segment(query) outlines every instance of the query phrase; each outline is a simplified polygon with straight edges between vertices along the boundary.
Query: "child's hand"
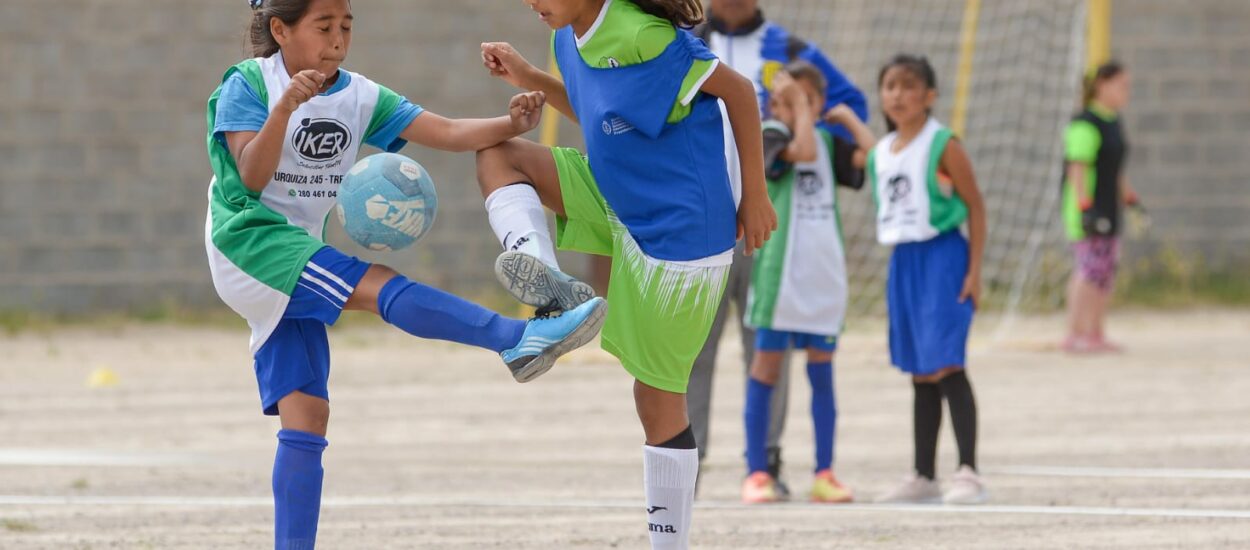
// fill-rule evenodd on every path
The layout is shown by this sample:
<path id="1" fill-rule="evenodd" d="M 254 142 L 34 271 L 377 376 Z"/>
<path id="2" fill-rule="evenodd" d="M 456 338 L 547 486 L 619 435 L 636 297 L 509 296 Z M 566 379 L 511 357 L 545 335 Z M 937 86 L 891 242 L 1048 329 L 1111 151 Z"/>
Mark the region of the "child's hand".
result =
<path id="1" fill-rule="evenodd" d="M 853 118 L 857 119 L 858 117 L 854 111 L 844 103 L 839 103 L 830 109 L 825 113 L 824 118 L 828 123 L 835 124 L 843 123 Z"/>
<path id="2" fill-rule="evenodd" d="M 778 72 L 773 76 L 772 89 L 772 95 L 785 102 L 792 105 L 803 99 L 801 96 L 802 90 L 792 76 L 787 72 L 783 70 Z"/>
<path id="3" fill-rule="evenodd" d="M 509 107 L 509 112 L 513 129 L 518 135 L 529 131 L 537 127 L 541 119 L 542 109 L 546 101 L 545 94 L 541 92 L 529 92 L 516 95 L 512 98 Z"/>
<path id="4" fill-rule="evenodd" d="M 777 215 L 770 201 L 766 195 L 761 198 L 754 198 L 744 194 L 738 212 L 738 226 L 737 239 L 745 239 L 744 248 L 746 255 L 751 256 L 754 250 L 759 248 L 770 238 L 770 233 L 778 227 Z"/>
<path id="5" fill-rule="evenodd" d="M 981 281 L 980 274 L 975 272 L 970 272 L 965 278 L 959 297 L 959 302 L 964 303 L 971 300 L 974 310 L 978 308 L 980 302 L 981 290 Z"/>
<path id="6" fill-rule="evenodd" d="M 536 69 L 508 43 L 500 42 L 481 44 L 482 58 L 484 66 L 490 71 L 491 75 L 502 79 L 515 87 L 523 89 L 531 89 L 526 85 L 529 80 L 529 74 Z"/>
<path id="7" fill-rule="evenodd" d="M 289 85 L 278 102 L 280 106 L 293 113 L 301 105 L 317 95 L 325 84 L 326 76 L 318 71 L 310 69 L 299 72 L 293 76 Z"/>

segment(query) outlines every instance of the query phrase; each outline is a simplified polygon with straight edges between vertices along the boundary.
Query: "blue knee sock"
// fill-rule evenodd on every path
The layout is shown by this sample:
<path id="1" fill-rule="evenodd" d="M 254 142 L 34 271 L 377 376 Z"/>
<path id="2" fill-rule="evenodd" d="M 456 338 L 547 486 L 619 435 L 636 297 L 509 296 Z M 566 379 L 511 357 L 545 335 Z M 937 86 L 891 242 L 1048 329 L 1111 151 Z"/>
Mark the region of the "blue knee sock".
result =
<path id="1" fill-rule="evenodd" d="M 323 475 L 321 460 L 322 453 L 328 443 L 324 438 L 307 432 L 283 429 L 278 434 L 279 442 L 274 465 L 272 481 L 275 504 L 275 550 L 313 550 L 315 543 L 319 513 Z"/>
<path id="2" fill-rule="evenodd" d="M 515 347 L 520 340 L 526 325 L 524 321 L 506 318 L 494 312 L 443 291 L 410 280 L 403 276 L 397 276 L 384 285 L 378 296 L 378 309 L 383 320 L 412 335 L 424 338 L 444 340 L 471 345 L 499 352 Z"/>
<path id="3" fill-rule="evenodd" d="M 767 442 L 771 399 L 774 387 L 750 377 L 748 381 L 744 417 L 746 437 L 746 450 L 748 474 L 760 471 L 768 471 Z"/>
<path id="4" fill-rule="evenodd" d="M 834 389 L 832 361 L 822 363 L 808 363 L 807 371 L 812 390 L 811 412 L 813 423 L 816 457 L 816 472 L 832 467 L 837 412 Z"/>

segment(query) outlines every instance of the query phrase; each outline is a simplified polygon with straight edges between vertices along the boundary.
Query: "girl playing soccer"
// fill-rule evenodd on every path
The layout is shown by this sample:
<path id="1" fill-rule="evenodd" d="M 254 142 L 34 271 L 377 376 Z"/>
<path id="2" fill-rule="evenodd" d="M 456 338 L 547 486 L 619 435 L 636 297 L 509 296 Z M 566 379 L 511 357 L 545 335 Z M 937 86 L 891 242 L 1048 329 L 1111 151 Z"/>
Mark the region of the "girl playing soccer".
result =
<path id="1" fill-rule="evenodd" d="M 686 548 L 698 462 L 696 446 L 686 415 L 685 392 L 692 363 L 704 344 L 722 294 L 737 235 L 746 239 L 747 252 L 759 247 L 777 223 L 764 184 L 758 108 L 751 83 L 717 61 L 702 42 L 677 27 L 696 24 L 703 16 L 700 0 L 526 0 L 542 21 L 555 30 L 552 45 L 564 82 L 532 66 L 507 43 L 483 44 L 483 61 L 491 73 L 520 88 L 542 92 L 553 106 L 581 125 L 589 154 L 515 139 L 478 154 L 478 173 L 493 229 L 506 249 L 495 266 L 502 283 L 522 301 L 545 308 L 569 309 L 584 295 L 577 282 L 558 271 L 542 211 L 543 204 L 557 213 L 557 241 L 562 248 L 614 257 L 608 294 L 612 307 L 601 342 L 636 379 L 633 393 L 645 434 L 644 467 L 648 529 L 654 548 Z M 724 116 L 716 98 L 723 99 L 739 150 L 744 183 L 738 209 L 725 160 Z"/>
<path id="2" fill-rule="evenodd" d="M 931 502 L 940 499 L 953 504 L 981 503 L 987 495 L 976 469 L 975 452 L 977 422 L 974 396 L 965 371 L 966 341 L 980 294 L 981 257 L 986 235 L 984 207 L 969 158 L 959 140 L 929 114 L 937 95 L 936 75 L 926 58 L 899 54 L 882 69 L 879 76 L 880 99 L 890 132 L 869 153 L 867 171 L 877 205 L 877 234 L 880 244 L 895 246 L 890 262 L 887 289 L 891 363 L 912 377 L 914 400 L 915 473 L 900 486 L 879 498 L 883 502 Z M 948 404 L 958 445 L 960 466 L 944 496 L 935 478 L 935 458 L 944 396 Z M 967 220 L 970 238 L 966 241 L 959 227 Z"/>
<path id="3" fill-rule="evenodd" d="M 778 502 L 782 496 L 768 468 L 767 440 L 773 389 L 780 376 L 784 354 L 791 345 L 807 350 L 807 375 L 812 386 L 811 411 L 816 450 L 815 477 L 810 497 L 814 502 L 850 502 L 853 494 L 834 477 L 832 468 L 836 415 L 832 360 L 847 305 L 847 279 L 835 184 L 862 187 L 866 149 L 859 149 L 816 125 L 823 119 L 831 124 L 845 124 L 859 144 L 871 145 L 876 139 L 854 112 L 842 103 L 822 115 L 826 84 L 824 74 L 811 63 L 796 60 L 775 76 L 769 107 L 774 119 L 765 123 L 765 145 L 769 195 L 782 221 L 778 233 L 761 248 L 753 267 L 746 322 L 756 329 L 755 354 L 748 381 L 744 414 L 748 476 L 742 487 L 742 500 L 748 503 Z"/>
<path id="4" fill-rule="evenodd" d="M 353 20 L 349 0 L 250 0 L 255 15 L 249 30 L 254 57 L 230 68 L 208 103 L 208 152 L 214 175 L 209 191 L 206 243 L 214 286 L 224 302 L 247 319 L 252 331 L 251 345 L 264 413 L 282 419 L 273 473 L 277 549 L 314 548 L 323 475 L 320 456 L 327 445 L 329 356 L 325 325 L 334 324 L 343 309 L 369 311 L 414 336 L 454 341 L 497 351 L 518 381 L 524 382 L 545 372 L 558 356 L 591 340 L 601 326 L 606 304 L 596 297 L 559 317 L 522 321 L 509 319 L 451 295 L 409 280 L 384 266 L 368 264 L 325 245 L 320 238 L 339 183 L 352 165 L 362 143 L 395 152 L 409 140 L 442 150 L 471 151 L 491 146 L 535 127 L 543 101 L 540 94 L 517 95 L 510 104 L 510 116 L 478 120 L 449 120 L 428 112 L 361 75 L 339 69 L 349 50 Z"/>
<path id="5" fill-rule="evenodd" d="M 1118 263 L 1121 204 L 1134 205 L 1138 203 L 1137 194 L 1122 170 L 1128 147 L 1118 114 L 1128 103 L 1131 88 L 1128 72 L 1115 61 L 1103 64 L 1087 79 L 1084 96 L 1084 111 L 1072 120 L 1065 133 L 1065 181 L 1063 191 L 1063 215 L 1066 234 L 1072 243 L 1075 265 L 1068 287 L 1069 333 L 1063 344 L 1064 350 L 1074 353 L 1118 351 L 1120 347 L 1106 340 L 1104 324 Z"/>

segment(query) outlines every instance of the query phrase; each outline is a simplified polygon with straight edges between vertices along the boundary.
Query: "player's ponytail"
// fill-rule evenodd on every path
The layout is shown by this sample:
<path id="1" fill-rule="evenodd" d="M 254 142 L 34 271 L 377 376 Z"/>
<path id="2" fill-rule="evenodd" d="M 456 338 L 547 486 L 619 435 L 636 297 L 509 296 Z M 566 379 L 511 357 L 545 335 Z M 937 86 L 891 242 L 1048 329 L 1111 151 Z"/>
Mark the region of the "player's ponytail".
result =
<path id="1" fill-rule="evenodd" d="M 249 4 L 252 8 L 253 14 L 248 33 L 248 40 L 252 56 L 258 57 L 269 57 L 278 52 L 280 48 L 271 31 L 270 24 L 272 18 L 277 18 L 287 25 L 294 25 L 304 16 L 311 4 L 311 0 L 249 0 Z"/>
<path id="2" fill-rule="evenodd" d="M 702 0 L 631 0 L 646 13 L 665 19 L 682 28 L 690 28 L 702 22 L 705 16 Z"/>
<path id="3" fill-rule="evenodd" d="M 1097 69 L 1088 74 L 1083 82 L 1082 107 L 1087 108 L 1097 95 L 1098 89 L 1101 84 L 1117 76 L 1124 71 L 1123 65 L 1117 61 L 1111 60 L 1097 67 Z"/>
<path id="4" fill-rule="evenodd" d="M 884 85 L 884 78 L 890 69 L 896 67 L 901 67 L 918 77 L 925 83 L 927 89 L 938 90 L 936 72 L 925 56 L 920 56 L 904 53 L 900 53 L 895 56 L 880 69 L 878 81 L 878 90 Z M 883 110 L 883 116 L 886 122 L 887 132 L 892 132 L 898 129 L 896 125 Z"/>

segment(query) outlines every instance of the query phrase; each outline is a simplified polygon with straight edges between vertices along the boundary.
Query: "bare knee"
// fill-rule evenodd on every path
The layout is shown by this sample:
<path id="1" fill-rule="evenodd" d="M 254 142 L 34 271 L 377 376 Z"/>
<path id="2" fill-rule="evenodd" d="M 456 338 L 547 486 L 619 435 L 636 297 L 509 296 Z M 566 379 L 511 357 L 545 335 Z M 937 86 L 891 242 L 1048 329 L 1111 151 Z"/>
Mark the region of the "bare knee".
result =
<path id="1" fill-rule="evenodd" d="M 385 265 L 378 264 L 372 264 L 355 287 L 352 294 L 345 304 L 344 309 L 363 311 L 379 314 L 378 298 L 383 287 L 399 273 Z"/>
<path id="2" fill-rule="evenodd" d="M 328 430 L 329 408 L 327 400 L 297 391 L 291 393 L 279 400 L 278 406 L 282 428 L 315 434 L 324 437 Z"/>
<path id="3" fill-rule="evenodd" d="M 517 144 L 510 140 L 477 152 L 476 157 L 476 163 L 479 186 L 484 198 L 500 188 L 516 183 L 521 180 L 521 174 L 516 162 Z"/>
<path id="4" fill-rule="evenodd" d="M 673 438 L 689 426 L 689 422 L 686 412 L 685 395 L 658 389 L 647 385 L 639 381 L 635 381 L 634 394 L 637 412 L 643 427 L 647 444 L 657 445 Z"/>
<path id="5" fill-rule="evenodd" d="M 756 353 L 751 366 L 751 377 L 758 381 L 768 385 L 775 385 L 780 376 L 781 362 L 783 356 L 783 352 L 765 352 L 761 351 Z"/>
<path id="6" fill-rule="evenodd" d="M 821 350 L 816 348 L 808 348 L 806 357 L 808 363 L 823 363 L 832 362 L 834 356 L 834 352 Z"/>

